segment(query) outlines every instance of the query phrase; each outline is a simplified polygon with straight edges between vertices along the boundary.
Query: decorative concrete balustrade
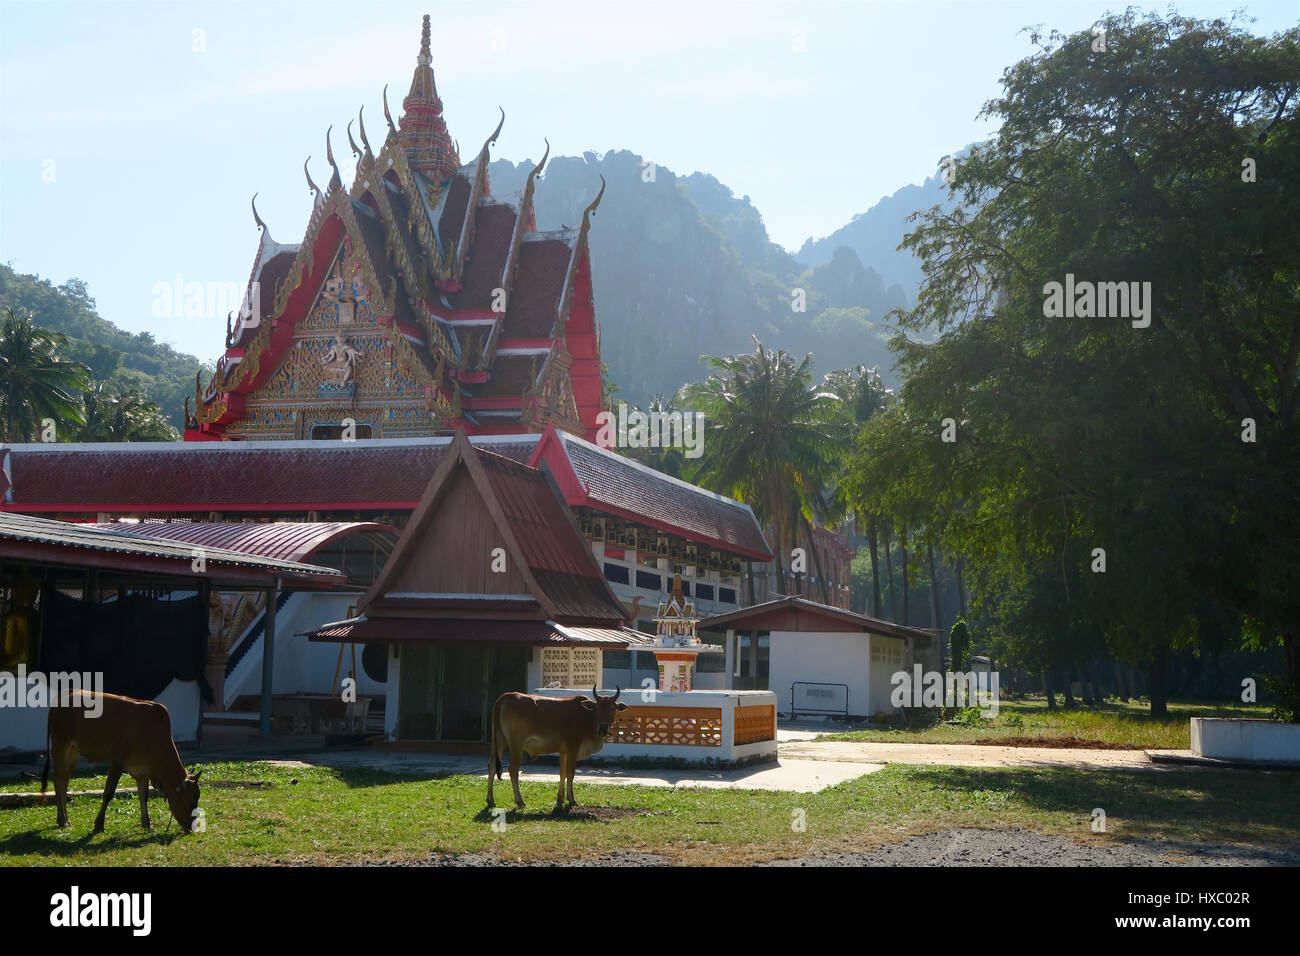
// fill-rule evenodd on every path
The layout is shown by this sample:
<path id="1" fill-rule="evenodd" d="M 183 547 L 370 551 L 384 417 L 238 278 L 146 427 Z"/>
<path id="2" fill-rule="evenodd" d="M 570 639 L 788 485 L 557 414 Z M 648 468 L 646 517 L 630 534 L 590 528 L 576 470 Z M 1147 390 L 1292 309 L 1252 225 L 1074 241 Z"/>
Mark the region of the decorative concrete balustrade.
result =
<path id="1" fill-rule="evenodd" d="M 628 760 L 699 763 L 726 766 L 775 761 L 777 757 L 776 720 L 776 693 L 764 690 L 703 690 L 680 692 L 625 690 L 619 700 L 627 705 L 613 725 L 601 751 L 589 759 L 598 762 L 618 762 Z M 550 688 L 534 692 L 553 697 L 580 695 L 590 697 L 590 690 Z M 602 696 L 612 693 L 612 689 L 603 689 Z"/>

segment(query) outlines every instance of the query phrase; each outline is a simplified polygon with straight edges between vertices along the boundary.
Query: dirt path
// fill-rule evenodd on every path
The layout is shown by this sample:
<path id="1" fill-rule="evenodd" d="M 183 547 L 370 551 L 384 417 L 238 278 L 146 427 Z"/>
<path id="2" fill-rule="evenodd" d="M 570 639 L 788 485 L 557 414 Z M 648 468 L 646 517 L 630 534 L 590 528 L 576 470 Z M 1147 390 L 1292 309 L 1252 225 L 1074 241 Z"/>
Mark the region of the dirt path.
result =
<path id="1" fill-rule="evenodd" d="M 1115 750 L 995 746 L 968 744 L 928 744 L 792 740 L 780 744 L 780 759 L 792 759 L 881 764 L 895 763 L 940 766 L 989 767 L 1060 767 L 1094 769 L 1162 769 L 1159 765 L 1152 763 L 1143 750 Z"/>

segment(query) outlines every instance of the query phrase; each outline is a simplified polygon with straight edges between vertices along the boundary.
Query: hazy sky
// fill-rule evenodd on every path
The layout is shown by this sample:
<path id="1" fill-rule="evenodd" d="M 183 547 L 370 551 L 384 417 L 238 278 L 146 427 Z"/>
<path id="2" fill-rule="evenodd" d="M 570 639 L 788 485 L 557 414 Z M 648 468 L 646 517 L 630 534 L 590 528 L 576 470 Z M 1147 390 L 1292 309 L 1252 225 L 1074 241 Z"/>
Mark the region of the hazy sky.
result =
<path id="1" fill-rule="evenodd" d="M 385 133 L 380 94 L 386 82 L 396 119 L 414 67 L 422 13 L 433 14 L 433 61 L 449 127 L 467 162 L 496 124 L 498 104 L 508 116 L 494 156 L 537 159 L 546 135 L 558 155 L 627 148 L 677 172 L 708 171 L 759 208 L 774 239 L 794 250 L 809 236 L 824 236 L 898 187 L 932 175 L 941 156 L 991 131 L 975 117 L 1007 66 L 1030 52 L 1027 24 L 1078 31 L 1121 2 L 749 2 L 698 0 L 689 3 L 556 0 L 525 2 L 175 2 L 28 3 L 0 0 L 0 260 L 60 282 L 73 275 L 86 280 L 105 318 L 209 359 L 221 351 L 225 314 L 180 319 L 154 317 L 155 283 L 245 283 L 258 237 L 248 207 L 252 194 L 278 242 L 300 241 L 311 205 L 301 166 L 310 153 L 316 182 L 325 183 L 324 130 L 334 125 L 334 152 L 349 184 L 352 163 L 343 128 L 364 103 L 370 140 L 377 148 Z M 1181 13 L 1205 17 L 1243 9 L 1261 34 L 1286 29 L 1300 18 L 1297 0 L 1180 2 Z"/>

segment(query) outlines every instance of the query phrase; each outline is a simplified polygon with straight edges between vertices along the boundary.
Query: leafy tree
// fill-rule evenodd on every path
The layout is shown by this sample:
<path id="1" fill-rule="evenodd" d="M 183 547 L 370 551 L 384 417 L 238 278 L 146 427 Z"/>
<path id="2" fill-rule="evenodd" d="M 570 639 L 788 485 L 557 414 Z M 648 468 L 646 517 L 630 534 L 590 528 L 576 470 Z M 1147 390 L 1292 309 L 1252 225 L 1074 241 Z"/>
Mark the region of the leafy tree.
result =
<path id="1" fill-rule="evenodd" d="M 1163 712 L 1163 663 L 1170 649 L 1195 646 L 1200 628 L 1198 597 L 1207 594 L 1245 619 L 1267 641 L 1282 641 L 1291 680 L 1300 680 L 1300 521 L 1297 359 L 1300 355 L 1300 223 L 1294 185 L 1300 178 L 1300 27 L 1270 39 L 1252 36 L 1233 23 L 1129 13 L 1101 19 L 1107 48 L 1096 50 L 1094 31 L 1033 37 L 1040 51 L 1005 72 L 1002 93 L 984 111 L 1002 124 L 995 139 L 972 150 L 955 172 L 958 205 L 930 210 L 903 243 L 925 261 L 926 283 L 892 343 L 906 376 L 900 408 L 867 425 L 855 465 L 857 486 L 884 499 L 919 503 L 947 544 L 969 558 L 974 596 L 1020 630 L 1044 666 L 1084 659 L 1083 649 L 1103 639 L 1118 659 L 1149 663 L 1154 714 Z M 1150 282 L 1146 315 L 1067 318 L 1051 314 L 1045 297 L 1069 276 L 1087 282 Z M 944 419 L 956 423 L 956 442 L 940 439 Z"/>
<path id="2" fill-rule="evenodd" d="M 156 404 L 146 400 L 137 389 L 108 382 L 96 382 L 83 392 L 84 422 L 76 436 L 77 441 L 169 441 L 178 439 L 177 433 L 167 421 Z"/>
<path id="3" fill-rule="evenodd" d="M 959 673 L 967 671 L 970 663 L 971 649 L 971 641 L 968 626 L 964 619 L 958 618 L 952 626 L 949 639 L 951 663 L 950 668 L 952 672 Z"/>
<path id="4" fill-rule="evenodd" d="M 60 437 L 82 421 L 82 413 L 78 393 L 90 380 L 89 370 L 82 364 L 61 359 L 59 350 L 67 341 L 61 334 L 38 328 L 29 313 L 6 307 L 0 329 L 0 413 L 6 441 L 30 441 L 41 434 L 43 420 L 52 420 Z"/>
<path id="5" fill-rule="evenodd" d="M 782 350 L 768 350 L 755 338 L 754 352 L 728 357 L 705 356 L 713 371 L 704 382 L 687 386 L 682 393 L 684 404 L 705 414 L 705 452 L 688 476 L 707 487 L 750 503 L 764 526 L 773 529 L 782 590 L 788 593 L 785 559 L 793 547 L 800 521 L 812 536 L 808 520 L 826 506 L 821 493 L 829 466 L 837 454 L 835 427 L 837 397 L 831 392 L 813 388 L 810 354 L 798 361 Z"/>
<path id="6" fill-rule="evenodd" d="M 864 423 L 885 410 L 894 398 L 893 393 L 884 387 L 878 369 L 858 365 L 853 368 L 834 371 L 828 374 L 825 381 L 827 389 L 839 397 L 838 412 L 840 433 L 847 436 L 856 435 Z M 854 507 L 844 482 L 836 478 L 832 492 L 838 504 L 837 511 L 841 513 L 854 512 L 858 521 L 866 525 L 871 570 L 872 588 L 870 606 L 863 608 L 878 618 L 882 615 L 882 595 L 880 583 L 879 544 L 880 516 L 873 511 L 860 512 Z M 836 472 L 841 474 L 852 447 L 845 443 L 836 463 Z"/>

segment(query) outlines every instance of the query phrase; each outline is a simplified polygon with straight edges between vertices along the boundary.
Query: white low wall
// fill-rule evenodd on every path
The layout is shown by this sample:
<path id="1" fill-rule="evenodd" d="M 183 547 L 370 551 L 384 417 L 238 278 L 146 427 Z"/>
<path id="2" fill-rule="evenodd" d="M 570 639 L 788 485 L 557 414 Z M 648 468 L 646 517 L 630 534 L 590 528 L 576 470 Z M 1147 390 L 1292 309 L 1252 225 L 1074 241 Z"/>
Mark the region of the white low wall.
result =
<path id="1" fill-rule="evenodd" d="M 1216 718 L 1191 718 L 1191 749 L 1198 755 L 1216 759 L 1274 763 L 1300 763 L 1300 724 L 1290 724 L 1258 719 Z"/>
<path id="2" fill-rule="evenodd" d="M 718 710 L 721 718 L 721 746 L 708 746 L 666 743 L 606 743 L 600 751 L 587 760 L 612 762 L 643 760 L 696 763 L 722 766 L 775 761 L 777 757 L 776 722 L 775 716 L 777 694 L 764 690 L 694 690 L 687 692 L 638 691 L 625 692 L 619 700 L 631 709 L 642 708 L 650 709 L 673 708 Z M 749 707 L 772 707 L 771 739 L 741 744 L 735 744 L 736 710 Z M 590 696 L 590 690 L 563 689 L 537 689 L 534 693 L 551 697 Z M 602 696 L 612 691 L 602 690 Z"/>
<path id="3" fill-rule="evenodd" d="M 46 738 L 49 708 L 11 707 L 0 707 L 0 752 L 7 751 L 43 753 L 46 749 Z M 197 682 L 173 680 L 155 700 L 168 708 L 171 719 L 173 737 L 179 743 L 194 742 L 197 738 L 200 714 L 200 692 Z"/>

